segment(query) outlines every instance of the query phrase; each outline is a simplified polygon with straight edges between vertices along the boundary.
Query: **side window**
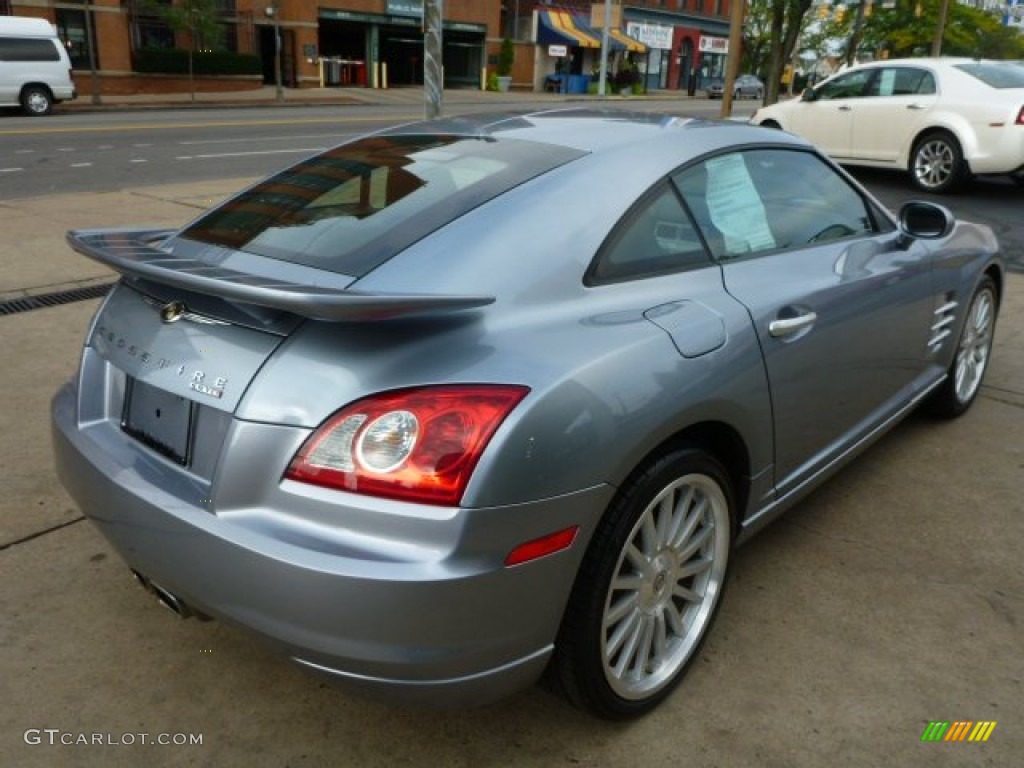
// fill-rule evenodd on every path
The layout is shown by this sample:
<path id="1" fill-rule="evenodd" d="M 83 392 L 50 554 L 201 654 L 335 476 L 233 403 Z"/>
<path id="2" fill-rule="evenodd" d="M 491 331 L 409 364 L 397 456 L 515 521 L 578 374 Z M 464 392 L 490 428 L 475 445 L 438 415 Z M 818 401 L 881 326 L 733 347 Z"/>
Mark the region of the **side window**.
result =
<path id="1" fill-rule="evenodd" d="M 696 267 L 709 266 L 711 262 L 703 244 L 672 186 L 666 182 L 658 185 L 640 200 L 624 218 L 600 250 L 585 279 L 586 284 L 591 285 L 641 278 L 670 273 Z"/>
<path id="2" fill-rule="evenodd" d="M 54 43 L 51 39 L 43 39 L 9 37 L 0 39 L 0 60 L 7 61 L 37 62 L 50 61 L 60 61 L 60 57 Z"/>
<path id="3" fill-rule="evenodd" d="M 716 259 L 723 260 L 774 250 L 799 248 L 827 241 L 862 235 L 875 232 L 874 220 L 864 200 L 837 172 L 815 155 L 807 151 L 770 149 L 731 153 L 707 159 L 676 174 L 673 179 Z"/>
<path id="4" fill-rule="evenodd" d="M 886 68 L 880 71 L 879 75 L 871 87 L 871 95 L 879 96 L 927 95 L 936 93 L 934 79 L 930 72 L 916 68 L 901 67 L 897 68 Z"/>
<path id="5" fill-rule="evenodd" d="M 815 92 L 818 99 L 826 100 L 846 98 L 854 98 L 866 95 L 866 88 L 874 73 L 873 69 L 865 69 L 839 76 L 821 85 Z"/>

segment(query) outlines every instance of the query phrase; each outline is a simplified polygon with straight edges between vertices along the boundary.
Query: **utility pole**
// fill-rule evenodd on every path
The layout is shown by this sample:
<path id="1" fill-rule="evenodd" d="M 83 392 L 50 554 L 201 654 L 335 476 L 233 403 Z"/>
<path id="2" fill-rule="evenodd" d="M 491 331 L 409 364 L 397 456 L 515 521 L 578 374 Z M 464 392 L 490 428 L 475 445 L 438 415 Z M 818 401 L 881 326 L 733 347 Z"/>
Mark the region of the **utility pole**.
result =
<path id="1" fill-rule="evenodd" d="M 734 84 L 739 73 L 742 52 L 741 45 L 742 26 L 745 14 L 746 0 L 731 0 L 730 17 L 729 47 L 726 76 L 724 80 L 720 116 L 725 119 L 731 116 Z"/>
<path id="2" fill-rule="evenodd" d="M 424 84 L 425 116 L 428 121 L 441 117 L 443 97 L 443 36 L 442 32 L 443 16 L 443 0 L 424 0 Z"/>

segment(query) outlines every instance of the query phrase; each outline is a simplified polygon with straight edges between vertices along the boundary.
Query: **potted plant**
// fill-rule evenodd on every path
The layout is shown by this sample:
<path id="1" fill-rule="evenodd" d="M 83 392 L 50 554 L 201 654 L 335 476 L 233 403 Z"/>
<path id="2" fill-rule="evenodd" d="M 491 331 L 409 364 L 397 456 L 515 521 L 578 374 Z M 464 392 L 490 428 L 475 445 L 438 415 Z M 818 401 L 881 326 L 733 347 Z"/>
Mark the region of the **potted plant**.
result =
<path id="1" fill-rule="evenodd" d="M 498 91 L 507 92 L 510 88 L 512 79 L 511 74 L 513 64 L 515 56 L 514 45 L 511 39 L 506 38 L 502 41 L 498 56 L 496 68 L 498 80 Z"/>

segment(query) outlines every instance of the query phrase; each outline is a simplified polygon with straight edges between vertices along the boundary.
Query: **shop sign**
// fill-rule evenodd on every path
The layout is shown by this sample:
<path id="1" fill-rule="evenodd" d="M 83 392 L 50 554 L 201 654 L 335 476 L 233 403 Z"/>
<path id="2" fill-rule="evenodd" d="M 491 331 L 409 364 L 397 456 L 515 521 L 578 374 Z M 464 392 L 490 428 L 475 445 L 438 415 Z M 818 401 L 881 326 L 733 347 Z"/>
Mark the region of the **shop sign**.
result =
<path id="1" fill-rule="evenodd" d="M 729 42 L 728 38 L 724 38 L 707 36 L 700 36 L 698 48 L 700 52 L 716 54 L 728 54 L 729 50 Z"/>
<path id="2" fill-rule="evenodd" d="M 673 26 L 631 21 L 626 24 L 626 34 L 653 49 L 672 50 Z"/>
<path id="3" fill-rule="evenodd" d="M 548 55 L 551 57 L 565 57 L 568 53 L 568 49 L 566 45 L 553 44 L 548 46 Z"/>
<path id="4" fill-rule="evenodd" d="M 423 0 L 387 0 L 386 7 L 386 13 L 396 15 L 423 17 Z"/>

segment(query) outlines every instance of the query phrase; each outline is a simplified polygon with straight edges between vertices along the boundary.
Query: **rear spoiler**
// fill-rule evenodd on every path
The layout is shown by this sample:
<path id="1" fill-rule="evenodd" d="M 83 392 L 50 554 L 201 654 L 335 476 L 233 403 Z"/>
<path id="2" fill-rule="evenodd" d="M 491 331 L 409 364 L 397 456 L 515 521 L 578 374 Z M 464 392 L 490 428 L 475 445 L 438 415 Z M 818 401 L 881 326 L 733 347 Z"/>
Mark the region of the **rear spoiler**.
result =
<path id="1" fill-rule="evenodd" d="M 368 293 L 329 287 L 288 282 L 239 271 L 193 259 L 177 257 L 155 246 L 175 234 L 176 230 L 106 230 L 73 230 L 68 232 L 67 241 L 74 250 L 127 276 L 147 279 L 186 290 L 214 296 L 222 299 L 278 309 L 316 320 L 333 321 L 362 321 L 457 311 L 484 306 L 495 302 L 494 297 L 420 294 L 394 294 Z"/>

